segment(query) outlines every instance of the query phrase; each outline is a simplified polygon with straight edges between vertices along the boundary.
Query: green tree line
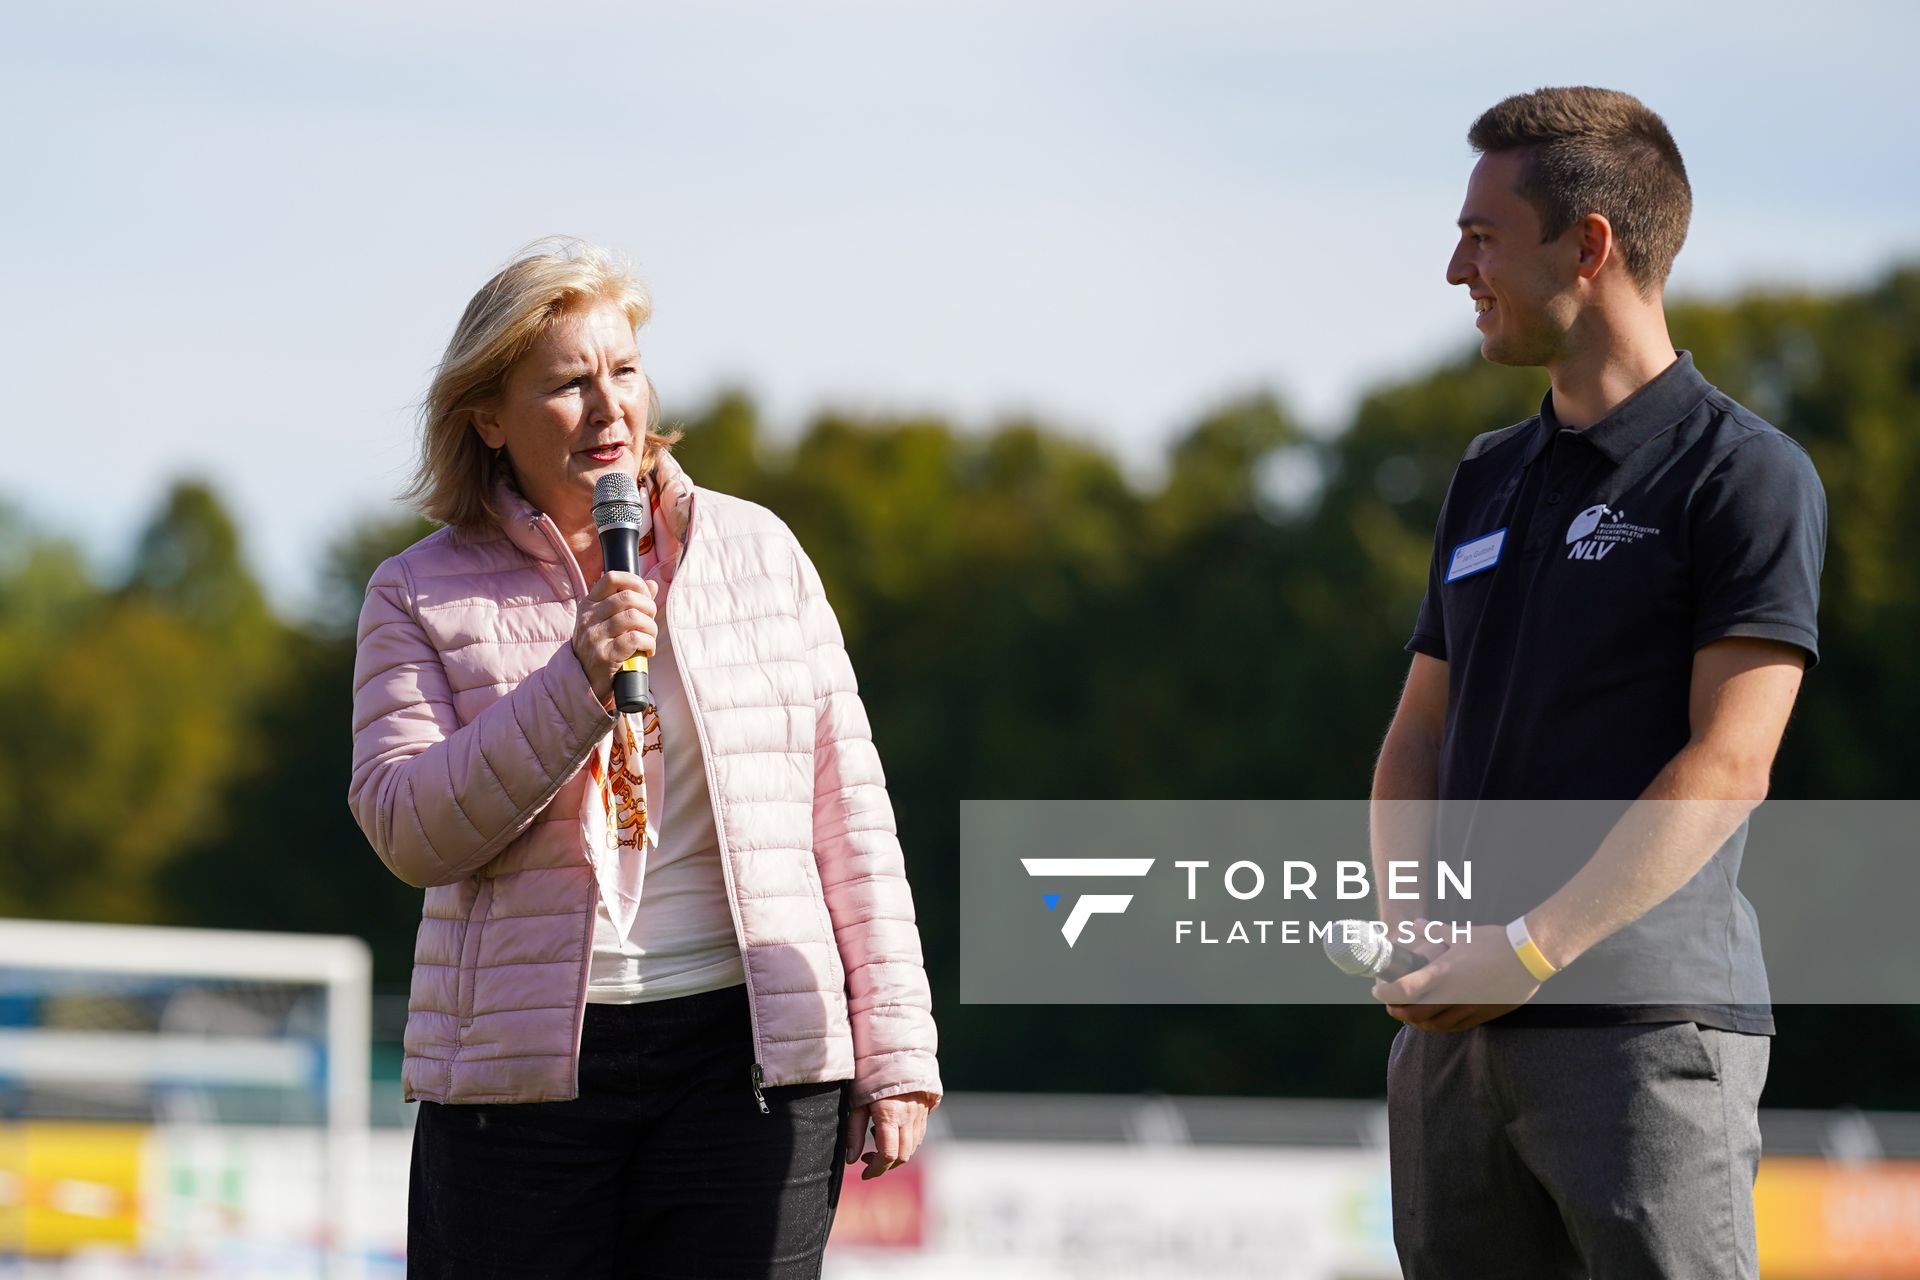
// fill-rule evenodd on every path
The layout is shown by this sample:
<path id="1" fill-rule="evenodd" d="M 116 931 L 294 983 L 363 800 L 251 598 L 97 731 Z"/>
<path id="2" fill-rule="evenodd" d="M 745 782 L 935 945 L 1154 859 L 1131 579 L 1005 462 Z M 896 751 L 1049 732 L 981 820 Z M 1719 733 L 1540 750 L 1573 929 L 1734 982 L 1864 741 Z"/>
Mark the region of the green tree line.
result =
<path id="1" fill-rule="evenodd" d="M 791 524 L 821 569 L 859 672 L 907 847 L 952 1088 L 1379 1096 L 1392 1021 L 1368 1008 L 1009 1008 L 958 1003 L 957 810 L 962 798 L 1359 798 L 1398 691 L 1439 505 L 1455 462 L 1473 434 L 1532 414 L 1546 383 L 1540 371 L 1501 369 L 1469 353 L 1366 395 L 1337 435 L 1309 434 L 1273 394 L 1223 402 L 1175 440 L 1153 485 L 1130 484 L 1110 450 L 1028 420 L 970 433 L 938 419 L 820 415 L 791 440 L 768 433 L 750 396 L 726 393 L 687 418 L 678 455 L 699 483 L 765 503 Z M 404 990 L 420 902 L 368 849 L 346 810 L 354 620 L 373 564 L 431 528 L 413 519 L 356 522 L 328 552 L 313 616 L 276 617 L 246 566 L 239 532 L 207 485 L 180 481 L 153 517 L 122 580 L 102 581 L 73 546 L 0 510 L 0 915 L 359 933 L 375 947 L 377 982 Z M 1823 662 L 1807 684 L 1775 773 L 1775 797 L 1908 798 L 1906 732 L 1920 706 L 1920 678 L 1905 652 L 1920 606 L 1909 558 L 1920 517 L 1920 269 L 1898 268 L 1860 291 L 1762 294 L 1672 307 L 1673 334 L 1712 381 L 1807 445 L 1828 489 L 1831 525 L 1821 613 Z M 1920 1106 L 1905 1080 L 1875 1064 L 1920 1060 L 1920 1008 L 1781 1008 L 1768 1104 Z M 1838 1036 L 1870 1037 L 1883 1053 L 1837 1058 L 1826 1047 Z"/>

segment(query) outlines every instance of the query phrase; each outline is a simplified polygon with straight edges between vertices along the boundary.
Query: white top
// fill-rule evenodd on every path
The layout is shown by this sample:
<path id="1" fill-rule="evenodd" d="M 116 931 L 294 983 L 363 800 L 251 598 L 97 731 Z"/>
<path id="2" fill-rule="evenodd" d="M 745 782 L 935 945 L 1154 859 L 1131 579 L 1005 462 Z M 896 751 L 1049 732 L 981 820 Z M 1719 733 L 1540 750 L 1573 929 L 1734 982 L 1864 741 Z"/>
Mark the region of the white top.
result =
<path id="1" fill-rule="evenodd" d="M 719 846 L 702 753 L 661 610 L 656 654 L 649 660 L 650 689 L 656 705 L 664 757 L 662 786 L 647 795 L 649 821 L 658 831 L 659 840 L 622 848 L 620 856 L 645 858 L 639 905 L 626 937 L 620 937 L 603 896 L 597 905 L 587 1001 L 622 1004 L 689 996 L 744 983 L 744 967 L 727 899 Z"/>

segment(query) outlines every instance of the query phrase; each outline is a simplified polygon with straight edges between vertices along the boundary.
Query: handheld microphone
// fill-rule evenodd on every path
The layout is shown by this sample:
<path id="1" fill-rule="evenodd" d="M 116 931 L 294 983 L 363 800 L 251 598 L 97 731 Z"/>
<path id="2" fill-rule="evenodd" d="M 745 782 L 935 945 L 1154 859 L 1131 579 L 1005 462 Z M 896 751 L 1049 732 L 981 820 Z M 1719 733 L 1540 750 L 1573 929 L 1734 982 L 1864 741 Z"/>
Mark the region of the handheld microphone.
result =
<path id="1" fill-rule="evenodd" d="M 1328 959 L 1343 972 L 1356 976 L 1375 978 L 1390 982 L 1399 980 L 1428 964 L 1427 957 L 1409 949 L 1396 950 L 1388 939 L 1367 928 L 1369 922 L 1357 920 L 1334 921 L 1332 934 L 1324 944 Z"/>
<path id="2" fill-rule="evenodd" d="M 601 477 L 595 485 L 592 512 L 602 551 L 604 570 L 637 573 L 639 540 L 650 527 L 650 511 L 633 476 L 622 472 L 611 472 Z M 623 713 L 643 712 L 652 708 L 646 655 L 636 654 L 626 660 L 614 675 L 613 692 L 617 710 Z"/>

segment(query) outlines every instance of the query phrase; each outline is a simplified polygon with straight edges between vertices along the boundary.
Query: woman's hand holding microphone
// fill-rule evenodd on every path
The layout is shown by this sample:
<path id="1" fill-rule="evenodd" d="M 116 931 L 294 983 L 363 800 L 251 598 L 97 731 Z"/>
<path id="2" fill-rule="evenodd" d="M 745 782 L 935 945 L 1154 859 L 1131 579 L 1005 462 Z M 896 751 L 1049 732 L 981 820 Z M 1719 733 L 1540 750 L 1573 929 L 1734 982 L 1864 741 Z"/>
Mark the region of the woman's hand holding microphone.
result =
<path id="1" fill-rule="evenodd" d="M 577 617 L 572 647 L 596 695 L 605 704 L 611 699 L 615 673 L 626 660 L 636 654 L 652 657 L 657 643 L 656 601 L 658 584 L 634 574 L 616 571 L 606 573 L 594 586 Z"/>

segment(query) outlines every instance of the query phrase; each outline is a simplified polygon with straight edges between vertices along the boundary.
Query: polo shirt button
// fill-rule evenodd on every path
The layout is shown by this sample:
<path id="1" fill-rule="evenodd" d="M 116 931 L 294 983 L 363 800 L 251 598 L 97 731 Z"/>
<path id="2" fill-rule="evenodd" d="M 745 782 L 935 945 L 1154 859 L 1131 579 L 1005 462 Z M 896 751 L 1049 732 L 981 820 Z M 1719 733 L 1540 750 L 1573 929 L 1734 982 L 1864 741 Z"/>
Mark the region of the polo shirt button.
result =
<path id="1" fill-rule="evenodd" d="M 1549 505 L 1557 505 L 1561 500 L 1562 495 L 1558 492 L 1548 494 L 1547 501 Z"/>

